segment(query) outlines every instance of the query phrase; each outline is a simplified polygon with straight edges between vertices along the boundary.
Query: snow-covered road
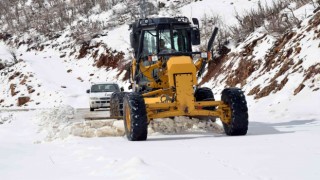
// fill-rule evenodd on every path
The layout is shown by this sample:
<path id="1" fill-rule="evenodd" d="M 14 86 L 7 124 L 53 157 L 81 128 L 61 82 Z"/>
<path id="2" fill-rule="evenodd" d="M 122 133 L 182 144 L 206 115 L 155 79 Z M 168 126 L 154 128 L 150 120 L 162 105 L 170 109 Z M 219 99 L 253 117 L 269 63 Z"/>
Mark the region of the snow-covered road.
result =
<path id="1" fill-rule="evenodd" d="M 38 122 L 33 119 L 38 114 L 37 110 L 27 112 L 1 113 L 1 118 L 6 120 L 0 127 L 0 179 L 34 179 L 143 179 L 243 179 L 247 180 L 274 179 L 318 179 L 320 175 L 319 169 L 320 161 L 320 144 L 317 140 L 320 136 L 320 119 L 307 118 L 298 120 L 292 119 L 271 123 L 264 118 L 251 120 L 247 136 L 231 137 L 212 132 L 204 132 L 169 135 L 154 134 L 149 136 L 146 142 L 128 142 L 125 137 L 107 137 L 85 138 L 70 136 L 65 139 L 57 139 L 53 141 L 44 141 L 45 131 L 39 132 Z"/>

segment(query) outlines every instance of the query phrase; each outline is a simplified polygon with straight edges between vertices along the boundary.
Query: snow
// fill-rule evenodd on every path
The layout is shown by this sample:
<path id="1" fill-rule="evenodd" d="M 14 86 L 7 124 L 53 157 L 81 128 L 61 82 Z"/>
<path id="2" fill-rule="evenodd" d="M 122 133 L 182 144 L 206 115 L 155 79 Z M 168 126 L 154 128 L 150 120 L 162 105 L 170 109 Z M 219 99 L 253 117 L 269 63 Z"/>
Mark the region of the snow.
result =
<path id="1" fill-rule="evenodd" d="M 12 61 L 13 58 L 11 54 L 10 53 L 10 49 L 5 46 L 4 42 L 0 41 L 0 62 L 4 62 L 2 63 L 8 62 L 8 63 Z"/>
<path id="2" fill-rule="evenodd" d="M 86 86 L 78 80 L 73 76 L 68 75 L 67 70 L 63 64 L 58 56 L 52 52 L 45 52 L 40 54 L 26 53 L 21 57 L 28 63 L 29 63 L 33 71 L 39 79 L 41 79 L 43 86 L 47 89 L 64 94 L 63 96 L 67 98 L 62 101 L 66 104 L 69 104 L 78 107 L 77 104 L 85 104 L 80 101 L 88 102 L 86 95 L 86 89 L 90 86 Z M 67 88 L 62 88 L 63 85 Z"/>
<path id="3" fill-rule="evenodd" d="M 181 8 L 181 14 L 189 18 L 194 17 L 194 18 L 198 18 L 199 20 L 205 16 L 203 15 L 208 15 L 210 16 L 215 15 L 219 15 L 222 19 L 222 21 L 228 25 L 233 25 L 239 22 L 237 20 L 235 17 L 236 11 L 240 15 L 241 15 L 251 10 L 251 7 L 253 9 L 258 8 L 257 7 L 259 0 L 236 0 L 230 1 L 222 0 L 201 0 L 203 1 L 199 1 L 193 2 Z M 273 0 L 264 0 L 266 1 L 261 1 L 262 4 L 267 5 L 271 5 L 272 1 Z"/>
<path id="4" fill-rule="evenodd" d="M 320 87 L 320 74 L 305 83 L 306 87 L 298 95 L 293 95 L 294 90 L 303 80 L 302 73 L 294 73 L 290 71 L 275 79 L 279 82 L 288 74 L 288 83 L 282 90 L 257 100 L 251 96 L 247 96 L 249 111 L 249 130 L 246 136 L 229 137 L 224 134 L 220 120 L 216 123 L 203 123 L 196 119 L 177 117 L 173 119 L 156 119 L 149 124 L 148 140 L 143 142 L 129 142 L 124 135 L 123 120 L 86 121 L 78 115 L 80 108 L 88 108 L 88 96 L 85 91 L 90 87 L 90 82 L 116 82 L 127 89 L 127 82 L 120 81 L 123 74 L 117 77 L 118 69 L 99 69 L 93 66 L 93 57 L 76 59 L 75 56 L 61 57 L 61 52 L 69 55 L 73 48 L 65 48 L 60 52 L 46 46 L 43 51 L 34 51 L 26 52 L 27 47 L 23 45 L 14 51 L 22 61 L 11 68 L 10 76 L 16 71 L 28 76 L 27 85 L 35 88 L 35 93 L 29 94 L 26 87 L 20 84 L 23 78 L 18 77 L 10 81 L 7 76 L 0 76 L 0 98 L 5 100 L 0 111 L 0 179 L 78 179 L 203 179 L 237 179 L 252 180 L 269 179 L 314 180 L 319 179 L 320 151 L 320 110 L 319 92 L 307 87 L 313 79 L 315 87 Z M 235 10 L 241 14 L 250 7 L 254 7 L 259 0 L 242 0 L 222 1 L 202 0 L 190 4 L 181 8 L 181 13 L 188 17 L 203 17 L 204 13 L 215 13 L 221 15 L 228 25 L 236 23 L 234 16 Z M 303 58 L 302 67 L 306 69 L 319 62 L 319 39 L 314 39 L 314 31 L 306 32 L 302 29 L 297 31 L 306 35 L 301 41 L 302 52 L 293 58 L 294 63 Z M 129 45 L 128 25 L 121 25 L 108 32 L 108 36 L 96 38 L 94 43 L 102 41 L 114 49 L 128 51 Z M 256 71 L 246 80 L 250 83 L 243 87 L 246 93 L 257 85 L 265 86 L 270 78 L 276 74 L 280 67 L 260 75 L 260 70 Z M 259 41 L 253 52 L 253 61 L 263 61 L 266 53 L 275 41 L 274 37 L 267 35 L 263 40 Z M 204 84 L 214 89 L 218 101 L 226 74 Z M 0 41 L 0 59 L 11 61 L 10 48 Z M 297 18 L 309 17 L 313 8 L 310 4 L 295 11 Z M 32 101 L 16 110 L 17 96 L 30 95 Z M 12 83 L 17 84 L 18 95 L 12 97 L 8 86 Z M 66 32 L 58 40 L 48 41 L 47 44 L 66 43 Z M 109 11 L 91 18 L 91 20 L 106 18 L 111 15 Z M 233 52 L 239 52 L 245 45 L 237 47 Z M 239 59 L 234 59 L 231 63 L 237 66 Z M 256 32 L 248 41 L 254 36 L 262 36 L 261 32 Z M 302 27 L 307 25 L 308 19 L 302 22 Z"/>
<path id="5" fill-rule="evenodd" d="M 114 137 L 84 138 L 73 136 L 58 138 L 52 141 L 47 141 L 45 132 L 39 129 L 41 122 L 35 120 L 39 111 L 17 112 L 0 112 L 8 117 L 12 114 L 11 121 L 0 125 L 0 179 L 87 179 L 91 178 L 100 179 L 229 179 L 318 179 L 319 175 L 318 167 L 320 163 L 320 144 L 316 142 L 320 137 L 320 119 L 319 112 L 311 110 L 305 111 L 298 107 L 288 107 L 289 103 L 272 105 L 267 101 L 253 103 L 250 99 L 250 122 L 248 136 L 229 137 L 214 130 L 210 131 L 194 133 L 178 133 L 167 135 L 160 133 L 149 134 L 148 140 L 144 142 L 130 142 L 124 137 Z M 61 119 L 61 115 L 65 115 L 71 112 L 60 110 L 56 115 L 51 113 L 42 116 Z M 286 106 L 289 110 L 284 110 Z M 278 110 L 283 108 L 283 112 Z"/>
<path id="6" fill-rule="evenodd" d="M 100 40 L 103 42 L 107 43 L 111 48 L 116 49 L 119 51 L 127 52 L 130 47 L 130 35 L 128 32 L 129 26 L 127 25 L 123 25 L 114 29 L 108 33 L 108 36 L 99 38 L 96 40 Z"/>

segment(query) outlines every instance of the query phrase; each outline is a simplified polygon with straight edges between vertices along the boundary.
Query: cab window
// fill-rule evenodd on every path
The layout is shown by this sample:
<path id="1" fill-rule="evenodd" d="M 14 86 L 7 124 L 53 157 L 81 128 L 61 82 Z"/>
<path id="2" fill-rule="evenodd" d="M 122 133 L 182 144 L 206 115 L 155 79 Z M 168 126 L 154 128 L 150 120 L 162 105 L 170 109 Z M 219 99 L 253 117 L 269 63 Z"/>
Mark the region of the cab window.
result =
<path id="1" fill-rule="evenodd" d="M 175 29 L 174 28 L 173 33 L 174 49 L 179 52 L 188 52 L 189 50 L 189 46 L 188 42 L 189 44 L 188 37 L 188 33 L 187 29 Z"/>
<path id="2" fill-rule="evenodd" d="M 143 47 L 142 51 L 143 57 L 146 56 L 153 54 L 156 54 L 157 50 L 157 43 L 156 38 L 157 40 L 157 35 L 156 30 L 147 30 L 149 31 L 145 31 L 143 41 Z"/>

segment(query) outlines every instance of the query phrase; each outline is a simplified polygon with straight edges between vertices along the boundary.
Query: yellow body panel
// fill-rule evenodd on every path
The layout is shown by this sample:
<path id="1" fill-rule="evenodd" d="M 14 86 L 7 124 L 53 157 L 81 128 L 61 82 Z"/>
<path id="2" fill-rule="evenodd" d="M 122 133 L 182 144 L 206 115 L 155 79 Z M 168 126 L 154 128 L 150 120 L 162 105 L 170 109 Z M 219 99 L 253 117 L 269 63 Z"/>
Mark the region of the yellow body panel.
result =
<path id="1" fill-rule="evenodd" d="M 149 123 L 152 119 L 179 116 L 187 116 L 191 117 L 196 116 L 212 116 L 219 117 L 224 123 L 229 124 L 231 120 L 231 112 L 229 107 L 221 101 L 204 101 L 196 102 L 194 95 L 194 87 L 197 83 L 196 73 L 203 62 L 201 58 L 195 65 L 190 56 L 181 56 L 177 57 L 170 57 L 165 66 L 161 60 L 156 63 L 149 66 L 145 66 L 141 62 L 139 67 L 141 71 L 149 81 L 148 86 L 157 89 L 143 94 L 147 112 L 148 119 Z M 151 75 L 155 69 L 158 69 L 160 82 L 155 82 Z M 201 108 L 208 107 L 211 106 L 215 106 L 217 110 L 207 110 Z"/>
<path id="2" fill-rule="evenodd" d="M 183 112 L 188 113 L 194 110 L 194 103 L 195 99 L 194 97 L 194 93 L 193 84 L 194 86 L 193 78 L 193 74 L 188 74 L 190 73 L 186 74 L 174 74 L 174 78 L 176 86 L 176 100 L 178 104 L 178 110 Z"/>
<path id="3" fill-rule="evenodd" d="M 131 68 L 132 67 L 131 73 L 131 77 L 135 77 L 136 67 L 136 59 L 133 59 L 132 64 Z M 133 83 L 133 79 L 131 79 L 132 84 Z"/>
<path id="4" fill-rule="evenodd" d="M 200 70 L 201 67 L 203 62 L 206 61 L 202 58 L 200 58 L 195 64 L 197 70 Z"/>
<path id="5" fill-rule="evenodd" d="M 167 65 L 168 78 L 169 86 L 175 86 L 175 82 L 174 77 L 175 74 L 183 74 L 187 73 L 188 74 L 192 74 L 192 77 L 193 85 L 197 85 L 196 71 L 196 67 L 193 62 L 190 56 L 176 56 L 176 57 L 172 57 L 168 60 Z"/>
<path id="6" fill-rule="evenodd" d="M 219 117 L 224 123 L 229 124 L 231 120 L 231 111 L 229 107 L 221 101 L 209 101 L 195 102 L 191 105 L 187 107 L 191 108 L 192 106 L 194 110 L 188 110 L 187 113 L 184 109 L 180 109 L 178 108 L 182 106 L 181 104 L 177 102 L 169 103 L 161 103 L 159 99 L 160 98 L 145 98 L 146 108 L 147 106 L 148 119 L 149 121 L 153 119 L 160 118 L 164 118 L 176 116 L 187 116 L 191 117 L 196 116 L 210 116 Z M 215 106 L 217 110 L 211 111 L 213 110 L 205 110 L 201 108 L 207 106 Z"/>

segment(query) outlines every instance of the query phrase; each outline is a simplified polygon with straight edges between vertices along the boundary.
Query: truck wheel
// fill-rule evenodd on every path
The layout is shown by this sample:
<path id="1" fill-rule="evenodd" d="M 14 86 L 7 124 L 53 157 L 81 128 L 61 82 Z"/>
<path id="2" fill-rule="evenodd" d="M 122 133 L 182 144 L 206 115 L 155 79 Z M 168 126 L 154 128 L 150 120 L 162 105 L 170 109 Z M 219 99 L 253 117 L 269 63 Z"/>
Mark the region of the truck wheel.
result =
<path id="1" fill-rule="evenodd" d="M 231 136 L 242 135 L 246 135 L 247 133 L 249 121 L 248 123 L 248 112 L 247 103 L 245 97 L 245 96 L 241 90 L 242 89 L 236 88 L 227 88 L 222 91 L 222 93 L 221 100 L 231 108 L 231 120 L 229 124 L 223 122 L 223 126 L 226 134 Z"/>
<path id="2" fill-rule="evenodd" d="M 90 107 L 90 111 L 95 111 L 93 110 L 95 109 Z"/>
<path id="3" fill-rule="evenodd" d="M 211 89 L 206 87 L 202 87 L 204 88 L 200 88 L 196 89 L 195 93 L 194 97 L 195 96 L 196 101 L 215 101 L 213 93 Z M 217 117 L 212 117 L 210 116 L 208 117 L 200 116 L 195 117 L 201 120 L 210 120 L 214 122 L 215 122 L 216 118 Z M 205 107 L 202 109 L 209 110 L 214 110 L 216 109 L 215 106 L 211 106 L 209 107 Z"/>
<path id="4" fill-rule="evenodd" d="M 111 95 L 110 102 L 110 116 L 113 117 L 123 116 L 123 100 L 125 93 L 123 92 L 115 92 Z"/>
<path id="5" fill-rule="evenodd" d="M 147 135 L 148 121 L 147 117 L 146 106 L 144 101 L 143 96 L 138 93 L 126 93 L 124 97 L 124 111 L 123 116 L 126 135 L 129 141 L 143 141 L 147 139 Z"/>

